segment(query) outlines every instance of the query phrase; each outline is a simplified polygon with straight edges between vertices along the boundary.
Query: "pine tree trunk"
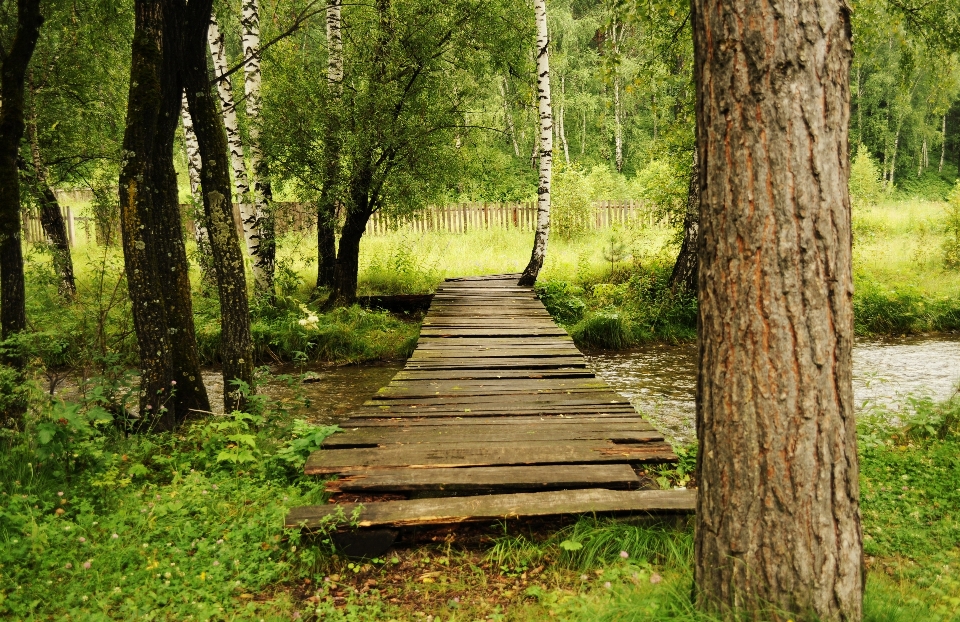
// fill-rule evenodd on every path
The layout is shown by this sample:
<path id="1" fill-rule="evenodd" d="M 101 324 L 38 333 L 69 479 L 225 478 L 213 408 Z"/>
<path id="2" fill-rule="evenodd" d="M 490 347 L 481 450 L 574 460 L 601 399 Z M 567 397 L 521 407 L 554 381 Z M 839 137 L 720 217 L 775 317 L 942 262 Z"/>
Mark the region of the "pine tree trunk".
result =
<path id="1" fill-rule="evenodd" d="M 248 255 L 253 258 L 258 237 L 257 220 L 252 200 L 244 156 L 244 149 L 237 116 L 235 100 L 230 79 L 219 79 L 228 69 L 224 37 L 217 24 L 216 17 L 212 16 L 207 34 L 217 88 L 229 152 L 233 177 L 234 197 L 239 209 L 244 247 Z M 264 278 L 257 272 L 261 269 L 254 263 L 252 267 L 255 278 Z"/>
<path id="2" fill-rule="evenodd" d="M 534 0 L 537 36 L 537 88 L 540 129 L 539 177 L 537 222 L 531 258 L 519 280 L 520 285 L 531 286 L 535 283 L 545 258 L 549 233 L 550 219 L 550 193 L 552 170 L 552 115 L 550 91 L 548 53 L 549 41 L 545 0 Z"/>
<path id="3" fill-rule="evenodd" d="M 182 97 L 181 116 L 188 167 L 188 176 L 191 190 L 192 208 L 192 216 L 194 223 L 194 238 L 196 246 L 196 258 L 201 274 L 201 279 L 205 290 L 215 288 L 216 278 L 210 249 L 209 234 L 202 202 L 200 171 L 202 166 L 198 144 L 189 113 L 187 100 L 185 92 Z"/>
<path id="4" fill-rule="evenodd" d="M 260 47 L 259 28 L 259 0 L 243 0 L 241 23 L 243 28 L 242 43 L 245 58 L 251 59 L 244 65 L 246 104 L 249 123 L 249 149 L 253 180 L 253 194 L 256 237 L 252 241 L 251 251 L 255 280 L 255 290 L 258 296 L 273 296 L 273 282 L 276 256 L 275 219 L 273 211 L 269 166 L 268 162 L 263 156 L 260 140 L 262 122 L 261 113 L 262 103 L 261 92 L 261 61 L 258 55 Z"/>
<path id="5" fill-rule="evenodd" d="M 17 0 L 17 28 L 10 49 L 5 51 L 0 72 L 0 182 L 0 338 L 5 340 L 26 329 L 24 265 L 21 242 L 21 212 L 18 165 L 19 147 L 25 129 L 24 110 L 25 81 L 26 71 L 36 45 L 43 20 L 39 0 Z M 19 368 L 23 366 L 24 361 L 20 354 L 9 352 L 4 356 L 5 362 Z M 9 413 L 16 416 L 20 413 Z"/>
<path id="6" fill-rule="evenodd" d="M 52 262 L 60 280 L 59 295 L 68 300 L 73 300 L 76 295 L 76 287 L 69 238 L 65 221 L 56 195 L 49 184 L 47 172 L 42 160 L 40 152 L 35 101 L 36 94 L 33 87 L 32 71 L 30 81 L 31 98 L 30 111 L 30 120 L 28 127 L 32 163 L 31 182 L 30 186 L 39 206 L 41 224 L 52 251 Z"/>
<path id="7" fill-rule="evenodd" d="M 317 208 L 318 256 L 318 269 L 317 288 L 333 288 L 336 259 L 337 190 L 339 186 L 340 168 L 340 102 L 342 90 L 343 70 L 343 45 L 341 27 L 341 8 L 342 0 L 327 0 L 326 25 L 328 60 L 328 85 L 330 96 L 330 103 L 326 116 L 324 151 L 324 179 Z"/>
<path id="8" fill-rule="evenodd" d="M 209 403 L 200 373 L 193 321 L 188 272 L 180 219 L 176 174 L 173 163 L 173 147 L 182 89 L 180 78 L 181 59 L 176 13 L 165 9 L 162 0 L 137 0 L 124 147 L 127 156 L 120 173 L 120 216 L 127 284 L 139 349 L 141 382 L 139 428 L 170 430 L 186 417 L 190 410 L 209 410 Z"/>
<path id="9" fill-rule="evenodd" d="M 684 219 L 684 237 L 669 282 L 672 293 L 696 294 L 697 289 L 700 206 L 700 171 L 698 154 L 695 146 L 688 189 L 687 207 Z"/>
<path id="10" fill-rule="evenodd" d="M 694 33 L 697 85 L 697 132 L 701 171 L 701 237 L 699 261 L 699 362 L 697 420 L 700 483 L 696 508 L 695 563 L 696 598 L 701 608 L 719 613 L 722 619 L 860 621 L 863 584 L 856 429 L 851 376 L 853 335 L 851 214 L 848 193 L 849 68 L 851 56 L 849 8 L 837 0 L 791 0 L 776 6 L 754 0 L 694 0 Z"/>
<path id="11" fill-rule="evenodd" d="M 186 89 L 190 115 L 193 120 L 203 165 L 201 173 L 204 208 L 210 230 L 211 249 L 216 272 L 221 312 L 221 333 L 220 352 L 223 371 L 225 411 L 244 408 L 244 400 L 234 387 L 237 381 L 244 383 L 253 391 L 254 387 L 252 342 L 250 330 L 250 317 L 243 254 L 233 218 L 228 152 L 225 131 L 207 75 L 207 29 L 210 17 L 210 0 L 200 0 L 194 7 L 193 19 L 187 28 L 185 56 Z"/>

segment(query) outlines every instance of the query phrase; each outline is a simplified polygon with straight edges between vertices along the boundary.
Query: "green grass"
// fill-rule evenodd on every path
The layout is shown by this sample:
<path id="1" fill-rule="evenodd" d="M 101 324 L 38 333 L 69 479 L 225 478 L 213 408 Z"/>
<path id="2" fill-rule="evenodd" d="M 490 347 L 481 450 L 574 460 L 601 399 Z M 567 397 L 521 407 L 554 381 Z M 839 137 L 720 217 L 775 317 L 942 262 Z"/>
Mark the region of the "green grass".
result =
<path id="1" fill-rule="evenodd" d="M 300 475 L 304 458 L 332 429 L 292 421 L 288 402 L 254 401 L 255 413 L 195 420 L 174 433 L 120 434 L 95 395 L 81 404 L 54 402 L 36 390 L 30 390 L 29 426 L 22 432 L 4 431 L 0 441 L 0 616 L 12 619 L 183 619 L 290 620 L 315 614 L 325 620 L 412 620 L 434 615 L 435 619 L 712 621 L 690 605 L 694 523 L 585 517 L 562 528 L 534 528 L 518 522 L 471 538 L 469 529 L 441 530 L 380 559 L 359 563 L 338 557 L 324 534 L 312 538 L 282 527 L 282 516 L 290 506 L 324 502 L 323 483 Z M 860 420 L 862 506 L 868 573 L 864 620 L 871 622 L 960 621 L 960 522 L 960 398 L 944 403 L 912 399 L 893 426 L 890 411 L 876 410 Z"/>

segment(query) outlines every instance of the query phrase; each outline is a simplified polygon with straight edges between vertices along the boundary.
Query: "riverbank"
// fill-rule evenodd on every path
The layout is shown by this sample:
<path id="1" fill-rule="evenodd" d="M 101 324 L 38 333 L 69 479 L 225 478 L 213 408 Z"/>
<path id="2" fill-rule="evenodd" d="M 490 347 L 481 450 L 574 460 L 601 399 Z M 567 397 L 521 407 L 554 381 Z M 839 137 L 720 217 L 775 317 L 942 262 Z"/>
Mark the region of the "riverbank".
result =
<path id="1" fill-rule="evenodd" d="M 710 620 L 689 608 L 692 555 L 692 524 L 585 518 L 574 522 L 504 524 L 473 528 L 439 528 L 405 536 L 397 548 L 380 558 L 360 562 L 339 557 L 324 534 L 309 538 L 280 526 L 286 507 L 324 502 L 323 482 L 302 476 L 303 459 L 333 428 L 292 420 L 292 404 L 304 394 L 266 401 L 252 414 L 195 421 L 175 433 L 120 435 L 94 400 L 71 404 L 51 402 L 40 390 L 31 393 L 30 426 L 25 433 L 4 432 L 0 442 L 0 613 L 11 618 L 129 619 L 146 615 L 155 619 L 334 620 L 511 619 L 613 620 L 638 613 L 648 620 Z M 904 425 L 891 428 L 880 412 L 860 420 L 862 506 L 868 574 L 865 621 L 960 620 L 960 556 L 955 508 L 960 506 L 960 401 L 916 401 L 899 415 Z M 684 475 L 677 470 L 660 473 L 665 485 L 676 485 Z"/>

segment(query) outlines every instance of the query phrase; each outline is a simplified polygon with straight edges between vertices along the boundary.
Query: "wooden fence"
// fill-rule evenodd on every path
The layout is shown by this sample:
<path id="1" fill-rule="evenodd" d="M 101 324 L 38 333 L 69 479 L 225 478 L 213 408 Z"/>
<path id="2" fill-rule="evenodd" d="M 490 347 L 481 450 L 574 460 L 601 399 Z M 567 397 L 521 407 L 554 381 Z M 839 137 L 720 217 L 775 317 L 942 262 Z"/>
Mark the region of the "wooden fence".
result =
<path id="1" fill-rule="evenodd" d="M 460 233 L 471 231 L 493 229 L 511 229 L 531 232 L 536 228 L 537 206 L 535 201 L 509 203 L 483 203 L 477 202 L 461 203 L 440 207 L 431 207 L 406 217 L 393 217 L 376 212 L 367 223 L 366 235 L 377 235 L 401 229 L 406 229 L 414 232 L 441 231 Z M 608 228 L 615 225 L 636 222 L 642 219 L 652 222 L 653 214 L 642 202 L 628 200 L 624 201 L 601 201 L 593 203 L 594 216 L 591 220 L 591 227 L 597 229 Z"/>
<path id="2" fill-rule="evenodd" d="M 416 232 L 443 231 L 454 233 L 494 229 L 533 231 L 536 225 L 536 201 L 497 203 L 467 202 L 428 208 L 407 216 L 399 217 L 375 212 L 367 224 L 366 235 L 377 236 L 400 230 Z M 654 211 L 641 201 L 624 200 L 620 201 L 598 201 L 593 204 L 593 216 L 590 220 L 591 229 L 605 229 L 617 225 L 643 221 L 653 224 L 655 220 Z M 277 202 L 277 235 L 315 230 L 316 216 L 313 205 L 308 203 Z M 96 242 L 96 235 L 93 218 L 75 215 L 72 207 L 61 207 L 72 246 L 80 242 Z M 26 210 L 22 215 L 24 242 L 39 242 L 45 239 L 38 214 Z M 190 236 L 194 233 L 193 219 L 186 218 L 184 227 Z M 235 224 L 240 228 L 239 209 L 235 205 Z M 186 205 L 181 205 L 182 213 L 189 213 Z"/>

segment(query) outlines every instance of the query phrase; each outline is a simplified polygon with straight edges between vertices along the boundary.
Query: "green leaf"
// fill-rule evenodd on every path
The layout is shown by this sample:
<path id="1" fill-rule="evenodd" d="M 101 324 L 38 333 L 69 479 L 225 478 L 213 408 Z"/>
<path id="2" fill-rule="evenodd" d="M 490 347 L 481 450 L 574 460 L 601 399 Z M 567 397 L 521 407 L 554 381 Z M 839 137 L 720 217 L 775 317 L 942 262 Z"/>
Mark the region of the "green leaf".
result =
<path id="1" fill-rule="evenodd" d="M 570 552 L 580 550 L 583 548 L 583 544 L 579 542 L 572 540 L 568 540 L 561 541 L 560 547 L 565 550 Z"/>

